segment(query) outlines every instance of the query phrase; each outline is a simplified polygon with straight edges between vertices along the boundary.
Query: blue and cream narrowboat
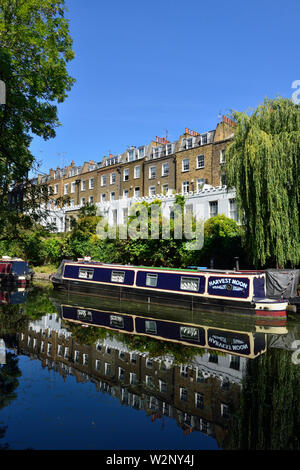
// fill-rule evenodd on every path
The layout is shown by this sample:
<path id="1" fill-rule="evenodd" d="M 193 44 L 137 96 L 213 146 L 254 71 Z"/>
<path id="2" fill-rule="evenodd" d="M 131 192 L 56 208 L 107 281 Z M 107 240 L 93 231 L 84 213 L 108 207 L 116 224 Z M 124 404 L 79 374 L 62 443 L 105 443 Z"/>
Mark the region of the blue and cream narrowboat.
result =
<path id="1" fill-rule="evenodd" d="M 94 294 L 104 297 L 114 297 L 122 301 L 131 300 L 142 302 L 171 305 L 184 308 L 203 308 L 204 311 L 255 314 L 262 317 L 285 317 L 288 304 L 287 300 L 268 298 L 266 293 L 265 271 L 209 270 L 161 268 L 112 264 L 106 264 L 88 259 L 83 259 L 76 261 L 64 260 L 56 272 L 50 276 L 54 287 L 74 291 Z"/>

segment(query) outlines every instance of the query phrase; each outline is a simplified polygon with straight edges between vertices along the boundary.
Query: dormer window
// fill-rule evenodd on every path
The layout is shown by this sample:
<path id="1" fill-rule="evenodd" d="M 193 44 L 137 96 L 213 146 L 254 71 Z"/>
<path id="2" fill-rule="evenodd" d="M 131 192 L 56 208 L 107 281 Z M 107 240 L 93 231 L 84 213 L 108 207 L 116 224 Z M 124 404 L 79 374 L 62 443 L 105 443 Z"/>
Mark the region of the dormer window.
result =
<path id="1" fill-rule="evenodd" d="M 187 138 L 185 141 L 185 148 L 188 149 L 192 148 L 193 146 L 193 138 Z"/>
<path id="2" fill-rule="evenodd" d="M 138 152 L 138 156 L 139 158 L 143 158 L 145 155 L 145 147 L 143 146 L 144 147 L 139 147 Z"/>
<path id="3" fill-rule="evenodd" d="M 153 158 L 158 158 L 160 155 L 161 148 L 159 147 L 153 147 Z"/>
<path id="4" fill-rule="evenodd" d="M 134 149 L 132 149 L 128 151 L 128 161 L 133 161 L 134 159 Z"/>
<path id="5" fill-rule="evenodd" d="M 166 155 L 168 155 L 172 154 L 172 144 L 170 143 L 171 144 L 167 144 L 166 147 Z"/>
<path id="6" fill-rule="evenodd" d="M 201 136 L 201 144 L 203 145 L 207 144 L 207 134 L 205 134 Z"/>

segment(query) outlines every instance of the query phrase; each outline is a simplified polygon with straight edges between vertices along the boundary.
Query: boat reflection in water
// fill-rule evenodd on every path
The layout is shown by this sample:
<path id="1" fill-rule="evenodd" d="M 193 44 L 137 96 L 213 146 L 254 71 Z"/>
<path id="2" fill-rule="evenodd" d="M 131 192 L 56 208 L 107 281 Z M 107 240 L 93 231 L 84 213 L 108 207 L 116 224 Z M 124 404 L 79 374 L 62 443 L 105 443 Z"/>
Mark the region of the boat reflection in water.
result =
<path id="1" fill-rule="evenodd" d="M 182 309 L 166 308 L 158 308 L 151 305 L 147 306 L 111 301 L 107 304 L 101 299 L 101 309 L 96 307 L 100 300 L 91 297 L 87 299 L 72 293 L 59 304 L 57 302 L 59 296 L 56 297 L 57 306 L 62 319 L 86 326 L 95 326 L 128 334 L 142 336 L 174 343 L 219 351 L 250 358 L 254 358 L 266 351 L 266 333 L 286 334 L 286 319 L 277 319 L 241 318 L 237 315 L 235 319 L 220 318 L 219 314 L 194 312 L 182 312 Z M 185 321 L 179 321 L 184 316 Z M 232 324 L 232 328 L 227 327 Z"/>
<path id="2" fill-rule="evenodd" d="M 0 290 L 0 305 L 12 305 L 21 304 L 26 302 L 28 293 L 28 289 L 24 288 L 13 288 L 15 289 Z"/>

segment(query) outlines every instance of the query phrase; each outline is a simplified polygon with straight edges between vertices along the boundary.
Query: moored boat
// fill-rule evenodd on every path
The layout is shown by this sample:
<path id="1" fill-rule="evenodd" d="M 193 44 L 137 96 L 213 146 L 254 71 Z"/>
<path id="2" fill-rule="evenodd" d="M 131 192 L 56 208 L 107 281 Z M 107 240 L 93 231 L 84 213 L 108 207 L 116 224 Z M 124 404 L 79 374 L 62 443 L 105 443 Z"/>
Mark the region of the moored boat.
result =
<path id="1" fill-rule="evenodd" d="M 202 308 L 207 311 L 254 314 L 263 317 L 285 317 L 288 305 L 288 299 L 271 297 L 267 295 L 265 271 L 215 270 L 201 269 L 184 269 L 164 268 L 111 264 L 106 264 L 86 258 L 76 261 L 64 260 L 56 272 L 50 278 L 54 287 L 68 290 L 95 294 L 105 297 L 114 297 L 124 301 L 129 300 L 136 300 L 142 302 L 172 305 L 185 308 Z"/>
<path id="2" fill-rule="evenodd" d="M 21 287 L 25 287 L 32 279 L 32 273 L 29 268 L 28 263 L 23 260 L 19 258 L 14 258 L 7 256 L 3 256 L 0 260 L 0 279 L 2 286 L 12 285 L 16 285 Z"/>

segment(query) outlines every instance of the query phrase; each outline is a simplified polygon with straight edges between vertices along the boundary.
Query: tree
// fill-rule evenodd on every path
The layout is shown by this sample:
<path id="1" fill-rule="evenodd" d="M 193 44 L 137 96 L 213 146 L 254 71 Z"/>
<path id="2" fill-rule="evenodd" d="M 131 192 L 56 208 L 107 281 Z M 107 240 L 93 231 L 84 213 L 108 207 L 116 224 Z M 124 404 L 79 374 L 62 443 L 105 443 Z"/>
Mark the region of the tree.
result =
<path id="1" fill-rule="evenodd" d="M 236 132 L 233 140 L 226 149 L 226 173 L 229 186 L 235 187 L 237 195 L 237 202 L 242 214 L 245 229 L 246 245 L 253 258 L 253 264 L 262 266 L 275 264 L 279 267 L 298 265 L 300 258 L 300 230 L 299 220 L 300 198 L 300 188 L 299 184 L 300 172 L 299 158 L 300 154 L 300 107 L 289 100 L 280 97 L 276 99 L 267 99 L 251 114 L 239 112 L 233 112 L 232 117 L 236 123 Z"/>
<path id="2" fill-rule="evenodd" d="M 64 0 L 0 0 L 0 79 L 4 81 L 6 86 L 6 104 L 0 111 L 0 218 L 4 222 L 7 218 L 8 193 L 12 184 L 21 182 L 27 192 L 28 186 L 28 173 L 36 160 L 29 149 L 33 134 L 46 139 L 55 137 L 55 128 L 60 125 L 57 114 L 57 108 L 56 104 L 64 101 L 75 80 L 67 73 L 67 63 L 73 59 L 72 40 L 69 33 L 68 22 L 64 17 L 65 11 Z M 45 195 L 42 190 L 41 195 Z"/>

